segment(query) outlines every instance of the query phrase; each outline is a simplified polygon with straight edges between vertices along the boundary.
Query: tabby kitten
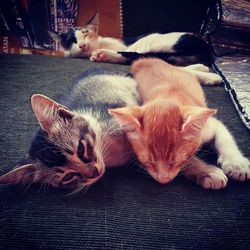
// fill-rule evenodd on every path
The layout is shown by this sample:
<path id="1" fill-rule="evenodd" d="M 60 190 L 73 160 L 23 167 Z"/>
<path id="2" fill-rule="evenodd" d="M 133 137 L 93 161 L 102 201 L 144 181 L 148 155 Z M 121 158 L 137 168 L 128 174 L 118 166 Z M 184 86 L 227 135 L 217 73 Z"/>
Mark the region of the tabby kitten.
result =
<path id="1" fill-rule="evenodd" d="M 85 72 L 76 79 L 72 83 L 60 104 L 45 96 L 38 94 L 34 94 L 31 98 L 31 105 L 34 113 L 40 125 L 40 128 L 35 137 L 31 145 L 29 152 L 29 158 L 25 164 L 18 166 L 8 173 L 0 177 L 0 184 L 34 183 L 32 182 L 48 183 L 54 187 L 61 188 L 80 189 L 95 182 L 103 176 L 106 166 L 112 167 L 124 165 L 130 161 L 133 157 L 130 147 L 124 134 L 115 120 L 108 112 L 107 109 L 115 108 L 137 104 L 138 98 L 136 90 L 136 82 L 131 78 L 116 74 L 107 70 L 97 69 L 93 69 Z"/>
<path id="2" fill-rule="evenodd" d="M 227 176 L 239 181 L 244 181 L 250 178 L 250 163 L 248 159 L 244 157 L 238 148 L 232 136 L 225 126 L 215 118 L 211 118 L 216 112 L 216 110 L 207 108 L 205 97 L 202 89 L 197 78 L 193 72 L 197 66 L 190 66 L 185 69 L 168 64 L 158 59 L 141 59 L 132 64 L 131 71 L 138 85 L 140 95 L 144 104 L 143 106 L 134 106 L 108 110 L 115 116 L 123 128 L 133 149 L 139 160 L 145 167 L 151 176 L 159 182 L 164 184 L 168 183 L 175 178 L 178 173 L 183 170 L 185 176 L 205 188 L 219 189 L 225 187 L 228 181 Z M 217 151 L 219 156 L 218 161 L 221 164 L 222 170 L 214 166 L 209 165 L 196 157 L 195 154 L 204 143 L 212 143 Z M 200 67 L 201 71 L 207 69 Z"/>

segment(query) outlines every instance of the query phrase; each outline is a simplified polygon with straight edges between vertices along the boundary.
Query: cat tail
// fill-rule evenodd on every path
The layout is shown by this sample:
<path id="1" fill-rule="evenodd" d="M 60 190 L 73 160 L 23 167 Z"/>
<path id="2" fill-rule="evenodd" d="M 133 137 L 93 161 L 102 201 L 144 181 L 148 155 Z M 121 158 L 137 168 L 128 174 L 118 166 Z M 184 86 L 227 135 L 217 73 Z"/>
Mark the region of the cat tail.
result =
<path id="1" fill-rule="evenodd" d="M 174 52 L 151 52 L 145 53 L 131 52 L 123 51 L 117 52 L 124 57 L 131 63 L 135 60 L 142 58 L 146 58 L 153 57 L 161 59 L 171 64 L 181 66 L 186 66 L 192 64 L 201 63 L 205 65 L 210 66 L 214 63 L 214 58 L 212 50 L 208 44 L 200 37 L 193 34 L 183 34 L 173 48 Z"/>

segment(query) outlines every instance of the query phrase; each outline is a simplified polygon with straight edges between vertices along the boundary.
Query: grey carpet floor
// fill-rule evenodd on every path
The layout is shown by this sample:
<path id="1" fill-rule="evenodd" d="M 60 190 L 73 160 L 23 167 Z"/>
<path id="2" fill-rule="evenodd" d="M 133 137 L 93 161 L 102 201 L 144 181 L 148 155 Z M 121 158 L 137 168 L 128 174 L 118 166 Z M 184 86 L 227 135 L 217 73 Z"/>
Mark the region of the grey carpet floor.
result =
<path id="1" fill-rule="evenodd" d="M 180 176 L 168 185 L 161 185 L 155 182 L 134 165 L 122 168 L 108 171 L 101 181 L 90 187 L 87 192 L 71 197 L 59 190 L 49 188 L 41 189 L 36 185 L 26 188 L 0 185 L 0 249 L 249 249 L 250 243 L 250 182 L 241 183 L 230 181 L 226 189 L 217 191 L 205 190 L 186 180 Z M 124 72 L 129 72 L 128 66 L 92 63 L 87 60 L 60 58 L 41 56 L 25 56 L 1 55 L 0 60 L 0 108 L 1 112 L 0 127 L 0 175 L 12 167 L 27 152 L 30 142 L 38 126 L 30 107 L 29 100 L 32 93 L 41 93 L 53 98 L 59 98 L 63 93 L 64 87 L 74 76 L 91 67 L 104 67 Z M 219 109 L 218 116 L 230 129 L 244 154 L 250 158 L 250 132 L 242 123 L 228 95 L 222 86 L 205 88 L 209 106 Z M 204 158 L 211 162 L 215 162 L 216 158 L 210 150 Z"/>
<path id="2" fill-rule="evenodd" d="M 227 82 L 225 85 L 225 89 L 227 90 L 231 97 L 236 109 L 237 110 L 242 121 L 250 130 L 250 90 L 249 75 L 250 61 L 250 57 L 246 55 L 241 55 L 239 56 L 225 56 L 218 59 L 216 63 L 217 67 L 226 78 Z"/>

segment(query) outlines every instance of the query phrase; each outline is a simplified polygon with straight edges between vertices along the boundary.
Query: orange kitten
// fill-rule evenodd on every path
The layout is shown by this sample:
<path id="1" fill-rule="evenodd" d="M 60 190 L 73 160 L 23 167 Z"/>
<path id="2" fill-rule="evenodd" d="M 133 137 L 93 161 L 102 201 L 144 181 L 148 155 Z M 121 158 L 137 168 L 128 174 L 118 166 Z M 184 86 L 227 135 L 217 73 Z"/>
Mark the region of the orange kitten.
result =
<path id="1" fill-rule="evenodd" d="M 213 140 L 215 140 L 215 146 L 220 156 L 219 160 L 225 173 L 237 180 L 250 179 L 249 161 L 241 154 L 232 137 L 225 127 L 217 120 L 211 117 L 217 110 L 207 108 L 204 94 L 199 82 L 192 69 L 173 66 L 158 59 L 140 59 L 131 66 L 131 71 L 138 84 L 138 89 L 144 104 L 143 106 L 133 106 L 109 110 L 115 116 L 123 128 L 139 160 L 145 167 L 151 176 L 160 183 L 169 183 L 185 166 L 184 173 L 187 178 L 191 179 L 203 187 L 217 189 L 225 187 L 227 183 L 227 178 L 223 171 L 218 168 L 207 164 L 194 156 L 203 143 Z M 239 163 L 236 164 L 231 156 L 231 153 L 238 157 Z M 231 144 L 231 147 L 224 147 L 223 141 Z"/>

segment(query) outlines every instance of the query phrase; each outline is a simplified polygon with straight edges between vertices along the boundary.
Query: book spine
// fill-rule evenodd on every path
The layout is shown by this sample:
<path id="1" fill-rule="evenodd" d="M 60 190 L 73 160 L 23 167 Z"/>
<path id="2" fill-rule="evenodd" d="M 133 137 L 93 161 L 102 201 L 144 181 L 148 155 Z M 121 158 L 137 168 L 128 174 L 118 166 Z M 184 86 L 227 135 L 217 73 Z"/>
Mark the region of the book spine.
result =
<path id="1" fill-rule="evenodd" d="M 57 0 L 57 31 L 60 32 L 64 33 L 68 31 L 71 28 L 76 25 L 77 13 L 78 6 L 76 1 L 61 0 Z"/>
<path id="2" fill-rule="evenodd" d="M 22 46 L 23 47 L 32 47 L 32 41 L 29 36 L 25 29 L 24 23 L 22 19 L 22 16 L 20 6 L 20 1 L 16 0 L 9 1 L 5 0 L 1 0 L 1 14 L 5 20 L 9 28 L 11 33 L 13 33 L 18 36 L 19 39 Z"/>

